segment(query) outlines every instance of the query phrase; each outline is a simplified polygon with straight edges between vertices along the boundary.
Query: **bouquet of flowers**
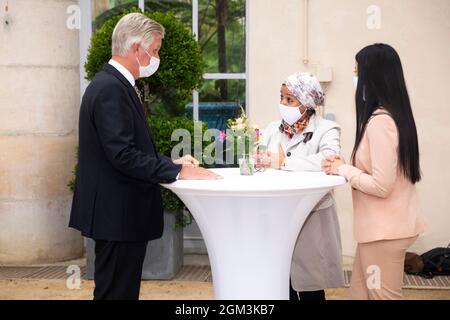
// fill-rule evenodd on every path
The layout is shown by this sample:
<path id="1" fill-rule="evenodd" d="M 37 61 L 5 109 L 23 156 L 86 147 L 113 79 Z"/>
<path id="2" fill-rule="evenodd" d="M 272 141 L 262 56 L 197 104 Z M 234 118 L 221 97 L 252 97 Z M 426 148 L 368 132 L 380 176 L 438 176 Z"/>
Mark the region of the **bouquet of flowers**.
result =
<path id="1" fill-rule="evenodd" d="M 240 171 L 242 175 L 251 175 L 254 173 L 255 161 L 253 157 L 254 153 L 258 146 L 260 134 L 258 127 L 249 123 L 247 116 L 243 108 L 241 106 L 241 116 L 235 119 L 229 119 L 227 122 L 228 125 L 227 134 L 221 133 L 221 139 L 226 140 L 227 152 L 231 152 L 234 163 L 239 162 Z"/>

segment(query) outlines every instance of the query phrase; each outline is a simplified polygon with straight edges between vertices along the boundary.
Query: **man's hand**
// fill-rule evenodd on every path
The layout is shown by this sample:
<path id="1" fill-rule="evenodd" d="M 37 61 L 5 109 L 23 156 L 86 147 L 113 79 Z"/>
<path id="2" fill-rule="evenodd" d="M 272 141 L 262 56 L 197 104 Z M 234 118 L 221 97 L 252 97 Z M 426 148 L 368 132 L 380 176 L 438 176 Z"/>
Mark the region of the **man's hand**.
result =
<path id="1" fill-rule="evenodd" d="M 198 167 L 200 162 L 190 155 L 187 155 L 183 157 L 174 161 L 172 161 L 176 164 L 182 165 L 185 166 Z"/>
<path id="2" fill-rule="evenodd" d="M 181 180 L 214 180 L 223 179 L 223 177 L 209 170 L 205 169 L 201 167 L 193 167 L 189 165 L 183 165 L 179 178 Z"/>

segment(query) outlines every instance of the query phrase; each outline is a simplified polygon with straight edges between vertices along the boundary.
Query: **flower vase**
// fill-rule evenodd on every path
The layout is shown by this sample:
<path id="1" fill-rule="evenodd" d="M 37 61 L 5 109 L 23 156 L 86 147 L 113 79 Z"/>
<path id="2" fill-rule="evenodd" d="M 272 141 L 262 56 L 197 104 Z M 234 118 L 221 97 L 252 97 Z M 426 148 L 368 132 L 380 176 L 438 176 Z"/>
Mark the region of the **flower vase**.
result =
<path id="1" fill-rule="evenodd" d="M 239 159 L 239 163 L 240 173 L 242 175 L 253 175 L 254 173 L 255 163 L 253 158 L 247 155 L 244 155 L 243 157 Z"/>

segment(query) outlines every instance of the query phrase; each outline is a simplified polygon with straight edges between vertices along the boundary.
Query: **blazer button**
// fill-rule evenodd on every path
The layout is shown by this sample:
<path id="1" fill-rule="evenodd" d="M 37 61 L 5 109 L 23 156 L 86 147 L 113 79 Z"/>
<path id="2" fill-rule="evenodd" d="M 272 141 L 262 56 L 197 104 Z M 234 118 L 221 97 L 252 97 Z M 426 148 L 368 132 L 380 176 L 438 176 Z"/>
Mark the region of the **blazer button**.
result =
<path id="1" fill-rule="evenodd" d="M 291 156 L 291 152 L 287 152 L 286 156 L 287 154 L 287 157 L 289 157 Z"/>

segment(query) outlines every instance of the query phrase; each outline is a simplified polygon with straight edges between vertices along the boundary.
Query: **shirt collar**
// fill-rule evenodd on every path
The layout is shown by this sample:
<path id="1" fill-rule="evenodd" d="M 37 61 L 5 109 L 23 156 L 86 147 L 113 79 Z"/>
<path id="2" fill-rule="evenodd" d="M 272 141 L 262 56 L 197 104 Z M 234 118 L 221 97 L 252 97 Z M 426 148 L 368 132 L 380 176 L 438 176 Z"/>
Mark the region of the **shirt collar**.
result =
<path id="1" fill-rule="evenodd" d="M 135 80 L 133 76 L 130 71 L 127 70 L 123 65 L 116 61 L 110 58 L 109 63 L 111 65 L 119 71 L 130 83 L 134 88 L 135 85 Z"/>

